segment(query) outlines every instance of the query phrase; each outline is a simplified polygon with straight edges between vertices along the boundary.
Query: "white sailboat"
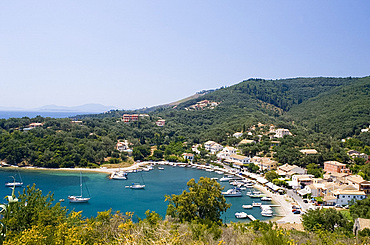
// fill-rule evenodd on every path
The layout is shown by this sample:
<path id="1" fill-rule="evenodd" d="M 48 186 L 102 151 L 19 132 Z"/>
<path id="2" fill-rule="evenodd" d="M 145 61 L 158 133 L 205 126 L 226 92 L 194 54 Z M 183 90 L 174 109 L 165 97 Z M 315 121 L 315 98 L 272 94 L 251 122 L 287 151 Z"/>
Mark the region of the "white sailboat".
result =
<path id="1" fill-rule="evenodd" d="M 90 199 L 90 197 L 83 197 L 83 189 L 82 174 L 80 170 L 80 196 L 68 196 L 69 202 L 74 203 L 85 203 L 89 201 Z"/>
<path id="2" fill-rule="evenodd" d="M 18 170 L 17 172 L 19 176 L 20 180 L 21 181 L 16 181 L 15 177 L 13 176 L 9 176 L 14 179 L 12 180 L 14 181 L 6 182 L 5 185 L 7 187 L 21 187 L 23 185 L 23 181 L 19 172 Z"/>

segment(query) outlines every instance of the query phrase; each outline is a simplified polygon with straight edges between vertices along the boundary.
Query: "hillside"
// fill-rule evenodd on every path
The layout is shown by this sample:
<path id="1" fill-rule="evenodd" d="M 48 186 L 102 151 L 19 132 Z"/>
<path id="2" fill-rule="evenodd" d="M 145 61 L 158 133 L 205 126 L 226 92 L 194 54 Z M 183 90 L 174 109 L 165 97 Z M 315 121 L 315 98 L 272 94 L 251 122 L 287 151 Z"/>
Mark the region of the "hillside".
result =
<path id="1" fill-rule="evenodd" d="M 294 128 L 296 126 L 302 126 L 317 132 L 328 133 L 337 138 L 347 137 L 357 133 L 362 127 L 370 122 L 369 108 L 370 108 L 369 94 L 370 78 L 337 78 L 317 77 L 315 78 L 296 78 L 275 80 L 249 79 L 238 84 L 213 91 L 200 96 L 193 96 L 180 100 L 176 103 L 163 106 L 141 109 L 133 111 L 121 111 L 117 110 L 102 114 L 80 116 L 80 118 L 91 117 L 95 118 L 120 117 L 124 113 L 148 113 L 155 118 L 160 117 L 166 120 L 166 127 L 161 132 L 188 137 L 196 142 L 210 139 L 224 141 L 228 135 L 258 122 L 273 123 L 280 127 Z M 194 110 L 187 110 L 201 101 L 209 101 L 218 105 L 213 108 L 205 108 Z"/>
<path id="2" fill-rule="evenodd" d="M 299 105 L 295 105 L 289 110 L 288 115 L 292 118 L 302 123 L 303 125 L 313 129 L 317 132 L 327 133 L 340 138 L 344 138 L 355 134 L 359 134 L 361 129 L 370 124 L 370 77 L 364 77 L 366 78 L 357 79 L 353 82 L 347 85 L 339 86 L 306 101 Z"/>
<path id="3" fill-rule="evenodd" d="M 320 78 L 298 78 L 278 80 L 249 79 L 233 86 L 220 89 L 196 99 L 187 101 L 178 105 L 176 109 L 168 109 L 156 113 L 168 121 L 168 127 L 172 126 L 184 135 L 197 133 L 199 138 L 204 139 L 214 137 L 221 140 L 228 134 L 242 129 L 244 125 L 249 125 L 261 121 L 268 123 L 275 123 L 279 126 L 292 127 L 291 121 L 301 124 L 319 132 L 329 133 L 336 137 L 348 136 L 354 133 L 370 120 L 368 110 L 370 103 L 368 95 L 369 89 L 369 78 Z M 221 103 L 212 110 L 207 109 L 195 111 L 186 111 L 185 109 L 202 100 L 207 100 Z M 307 107 L 311 108 L 311 114 L 307 113 Z M 341 114 L 342 107 L 347 112 Z M 321 125 L 315 128 L 315 123 Z M 319 121 L 315 121 L 317 116 Z"/>

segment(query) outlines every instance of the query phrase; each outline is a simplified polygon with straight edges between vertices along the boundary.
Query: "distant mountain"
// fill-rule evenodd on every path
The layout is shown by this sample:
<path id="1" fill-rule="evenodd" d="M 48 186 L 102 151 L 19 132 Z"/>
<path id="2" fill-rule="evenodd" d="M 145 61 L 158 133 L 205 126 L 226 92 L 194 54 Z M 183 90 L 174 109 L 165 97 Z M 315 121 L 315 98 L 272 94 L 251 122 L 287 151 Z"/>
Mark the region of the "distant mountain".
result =
<path id="1" fill-rule="evenodd" d="M 111 110 L 116 109 L 115 107 L 111 106 L 106 106 L 99 104 L 83 104 L 85 105 L 67 107 L 67 106 L 47 105 L 36 109 L 36 110 L 45 111 L 56 111 L 63 112 L 67 111 L 76 112 L 81 112 L 100 113 L 105 112 Z"/>

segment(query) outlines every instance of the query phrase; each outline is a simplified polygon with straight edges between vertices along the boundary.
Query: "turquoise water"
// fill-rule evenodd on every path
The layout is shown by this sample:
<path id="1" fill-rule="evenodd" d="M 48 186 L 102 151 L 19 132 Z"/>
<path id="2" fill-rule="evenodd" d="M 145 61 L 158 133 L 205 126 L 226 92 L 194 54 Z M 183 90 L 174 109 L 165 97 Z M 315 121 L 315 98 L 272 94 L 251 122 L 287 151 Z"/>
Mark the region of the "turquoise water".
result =
<path id="1" fill-rule="evenodd" d="M 193 177 L 197 182 L 201 176 L 222 178 L 222 176 L 215 173 L 196 169 L 164 166 L 165 170 L 158 170 L 155 166 L 153 171 L 147 172 L 129 173 L 128 180 L 109 180 L 107 174 L 99 173 L 83 172 L 83 178 L 90 194 L 91 200 L 87 203 L 69 203 L 67 199 L 68 195 L 80 195 L 79 180 L 79 172 L 65 171 L 39 170 L 19 169 L 21 175 L 25 186 L 35 183 L 37 188 L 41 189 L 44 195 L 50 192 L 54 193 L 54 199 L 57 201 L 62 198 L 67 201 L 61 203 L 70 210 L 83 211 L 82 215 L 86 217 L 96 216 L 99 211 L 111 210 L 125 212 L 129 211 L 134 213 L 135 218 L 145 218 L 144 212 L 149 209 L 158 213 L 164 217 L 168 203 L 164 201 L 166 194 L 181 194 L 187 187 L 186 183 Z M 250 204 L 254 201 L 259 201 L 259 199 L 253 199 L 245 195 L 245 190 L 242 197 L 227 197 L 227 202 L 233 205 L 229 208 L 226 213 L 222 214 L 222 219 L 226 222 L 249 221 L 248 219 L 244 220 L 239 220 L 235 218 L 234 213 L 243 211 L 261 220 L 268 220 L 269 218 L 261 216 L 259 206 L 252 209 L 243 209 L 242 204 Z M 0 179 L 4 183 L 12 180 L 10 176 L 16 175 L 15 170 L 4 168 L 0 168 Z M 130 185 L 134 182 L 144 182 L 146 186 L 144 190 L 135 190 L 124 187 Z M 0 182 L 4 186 L 0 186 L 0 200 L 7 195 L 11 194 L 11 189 L 6 187 Z M 221 182 L 221 185 L 225 186 L 225 190 L 233 187 L 227 182 Z M 17 188 L 15 192 L 22 191 L 22 188 Z M 84 187 L 84 193 L 88 193 Z"/>

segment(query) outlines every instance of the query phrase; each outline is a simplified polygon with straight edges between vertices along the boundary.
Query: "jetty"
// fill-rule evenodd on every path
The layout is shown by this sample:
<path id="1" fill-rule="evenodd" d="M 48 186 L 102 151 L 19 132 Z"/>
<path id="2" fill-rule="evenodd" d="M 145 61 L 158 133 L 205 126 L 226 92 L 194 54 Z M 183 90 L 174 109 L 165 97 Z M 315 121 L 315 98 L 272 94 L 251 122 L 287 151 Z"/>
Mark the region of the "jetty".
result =
<path id="1" fill-rule="evenodd" d="M 246 216 L 252 221 L 258 220 L 253 216 L 254 215 L 249 214 Z"/>

